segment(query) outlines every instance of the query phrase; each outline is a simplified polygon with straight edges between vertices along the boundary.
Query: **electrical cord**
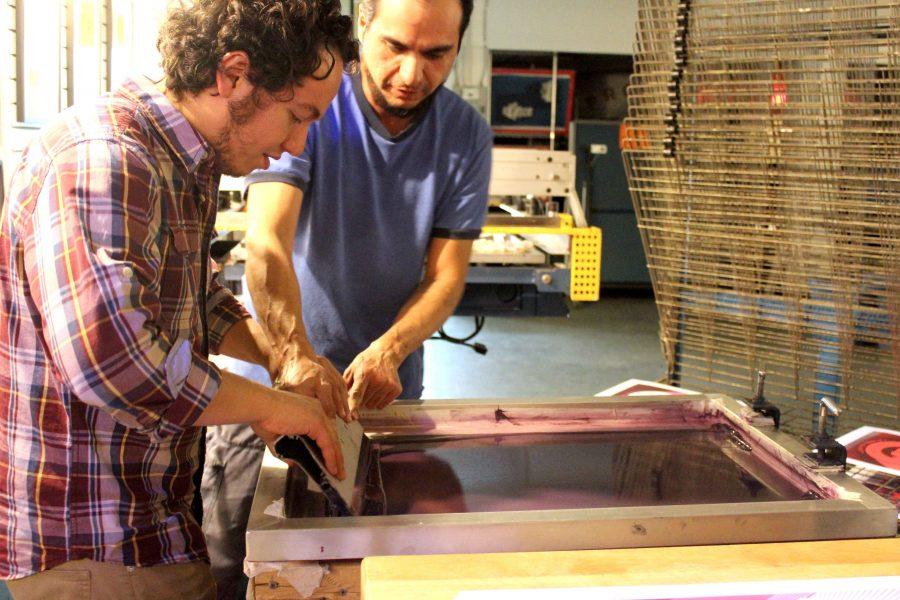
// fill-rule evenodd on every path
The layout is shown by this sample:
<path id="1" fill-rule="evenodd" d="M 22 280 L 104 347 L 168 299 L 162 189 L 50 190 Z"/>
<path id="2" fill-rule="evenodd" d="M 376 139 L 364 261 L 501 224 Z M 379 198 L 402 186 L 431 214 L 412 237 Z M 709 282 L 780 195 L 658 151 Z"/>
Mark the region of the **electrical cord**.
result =
<path id="1" fill-rule="evenodd" d="M 473 343 L 469 341 L 478 335 L 484 326 L 485 318 L 482 314 L 474 317 L 475 323 L 475 329 L 470 335 L 460 338 L 447 334 L 442 326 L 430 339 L 435 340 L 439 340 L 460 345 L 466 346 L 471 348 L 480 355 L 485 355 L 488 350 L 485 345 L 477 342 Z"/>

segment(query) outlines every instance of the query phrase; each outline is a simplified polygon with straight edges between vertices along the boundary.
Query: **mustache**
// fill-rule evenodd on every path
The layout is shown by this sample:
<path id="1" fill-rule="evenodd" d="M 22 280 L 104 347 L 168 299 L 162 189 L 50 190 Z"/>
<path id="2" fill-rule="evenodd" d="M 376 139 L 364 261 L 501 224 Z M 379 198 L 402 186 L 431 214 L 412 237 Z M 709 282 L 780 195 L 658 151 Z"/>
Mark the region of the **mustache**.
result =
<path id="1" fill-rule="evenodd" d="M 405 93 L 423 93 L 427 92 L 427 86 L 423 85 L 417 86 L 412 87 L 404 85 L 396 85 L 387 80 L 383 86 L 383 89 L 391 89 Z"/>

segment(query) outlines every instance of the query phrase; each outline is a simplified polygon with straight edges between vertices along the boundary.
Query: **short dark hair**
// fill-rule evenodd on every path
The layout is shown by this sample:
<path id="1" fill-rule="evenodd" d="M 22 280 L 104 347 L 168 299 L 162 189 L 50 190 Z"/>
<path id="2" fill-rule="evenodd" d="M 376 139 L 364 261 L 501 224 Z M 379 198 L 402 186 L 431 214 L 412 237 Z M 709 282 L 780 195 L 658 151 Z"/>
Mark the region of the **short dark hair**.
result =
<path id="1" fill-rule="evenodd" d="M 474 0 L 460 0 L 462 11 L 462 17 L 460 25 L 459 38 L 458 46 L 461 47 L 461 42 L 470 20 L 474 5 Z M 378 0 L 360 0 L 359 5 L 360 14 L 364 17 L 367 23 L 371 23 L 375 17 L 377 12 Z"/>
<path id="2" fill-rule="evenodd" d="M 185 92 L 196 94 L 214 84 L 221 60 L 227 52 L 242 51 L 247 53 L 251 65 L 247 78 L 252 84 L 274 94 L 313 75 L 323 63 L 323 51 L 335 59 L 339 56 L 345 64 L 358 60 L 358 44 L 352 38 L 352 19 L 340 13 L 339 0 L 196 0 L 193 4 L 172 9 L 161 29 L 157 45 L 161 55 L 167 88 L 179 96 Z"/>

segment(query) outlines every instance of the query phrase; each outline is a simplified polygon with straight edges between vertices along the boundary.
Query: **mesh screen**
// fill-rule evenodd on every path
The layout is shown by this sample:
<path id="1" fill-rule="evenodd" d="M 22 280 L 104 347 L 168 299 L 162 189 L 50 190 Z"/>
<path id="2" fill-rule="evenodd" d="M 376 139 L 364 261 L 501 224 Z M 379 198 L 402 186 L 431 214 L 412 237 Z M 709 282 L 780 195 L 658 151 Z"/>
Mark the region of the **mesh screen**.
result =
<path id="1" fill-rule="evenodd" d="M 628 90 L 629 115 L 621 138 L 630 187 L 648 259 L 661 319 L 661 337 L 672 382 L 696 389 L 750 396 L 756 370 L 766 370 L 766 397 L 781 407 L 786 430 L 808 433 L 818 397 L 829 396 L 845 408 L 837 429 L 842 432 L 863 424 L 900 427 L 900 2 L 856 1 L 640 0 L 634 71 Z"/>

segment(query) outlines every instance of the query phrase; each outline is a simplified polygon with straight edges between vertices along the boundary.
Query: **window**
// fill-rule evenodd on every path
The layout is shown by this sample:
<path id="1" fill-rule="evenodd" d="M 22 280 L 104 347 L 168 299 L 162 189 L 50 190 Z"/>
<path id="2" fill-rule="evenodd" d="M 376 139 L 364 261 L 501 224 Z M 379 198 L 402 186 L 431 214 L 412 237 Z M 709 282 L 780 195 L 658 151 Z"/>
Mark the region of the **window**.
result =
<path id="1" fill-rule="evenodd" d="M 107 31 L 108 12 L 105 0 L 73 0 L 69 3 L 70 41 L 69 45 L 71 60 L 67 75 L 68 79 L 68 86 L 72 91 L 69 99 L 71 103 L 79 103 L 92 100 L 108 89 L 108 74 Z"/>
<path id="2" fill-rule="evenodd" d="M 132 0 L 110 0 L 108 26 L 109 62 L 109 85 L 115 87 L 133 71 L 133 49 L 135 36 L 134 25 L 134 14 Z"/>
<path id="3" fill-rule="evenodd" d="M 16 91 L 16 119 L 19 125 L 38 126 L 51 118 L 68 104 L 67 85 L 64 75 L 64 41 L 67 31 L 65 15 L 67 2 L 20 2 L 15 3 Z"/>

